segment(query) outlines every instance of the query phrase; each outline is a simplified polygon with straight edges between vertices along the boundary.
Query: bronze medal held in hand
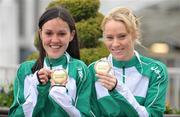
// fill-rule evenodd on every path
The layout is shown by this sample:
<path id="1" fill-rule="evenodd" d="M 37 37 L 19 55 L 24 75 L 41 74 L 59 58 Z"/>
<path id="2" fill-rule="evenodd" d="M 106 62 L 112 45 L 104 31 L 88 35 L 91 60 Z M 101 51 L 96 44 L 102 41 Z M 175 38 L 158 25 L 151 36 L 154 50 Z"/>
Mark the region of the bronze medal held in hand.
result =
<path id="1" fill-rule="evenodd" d="M 55 82 L 57 84 L 62 84 L 66 81 L 68 77 L 67 73 L 65 69 L 57 69 L 59 70 L 55 70 L 51 75 L 51 77 Z"/>
<path id="2" fill-rule="evenodd" d="M 96 72 L 107 73 L 111 70 L 111 66 L 109 62 L 108 61 L 104 59 L 100 59 L 100 60 L 96 62 L 94 68 L 95 66 L 95 70 Z"/>

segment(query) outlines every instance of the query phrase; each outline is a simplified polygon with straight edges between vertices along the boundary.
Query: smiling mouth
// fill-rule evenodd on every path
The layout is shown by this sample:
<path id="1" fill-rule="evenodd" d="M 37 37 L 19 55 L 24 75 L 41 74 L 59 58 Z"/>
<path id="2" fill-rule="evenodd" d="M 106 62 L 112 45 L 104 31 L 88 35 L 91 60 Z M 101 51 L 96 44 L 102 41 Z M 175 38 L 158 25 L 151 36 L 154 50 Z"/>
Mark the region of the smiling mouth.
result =
<path id="1" fill-rule="evenodd" d="M 114 53 L 122 53 L 123 51 L 123 49 L 112 49 L 111 51 Z"/>
<path id="2" fill-rule="evenodd" d="M 50 48 L 54 49 L 58 49 L 62 47 L 59 45 L 50 45 Z"/>

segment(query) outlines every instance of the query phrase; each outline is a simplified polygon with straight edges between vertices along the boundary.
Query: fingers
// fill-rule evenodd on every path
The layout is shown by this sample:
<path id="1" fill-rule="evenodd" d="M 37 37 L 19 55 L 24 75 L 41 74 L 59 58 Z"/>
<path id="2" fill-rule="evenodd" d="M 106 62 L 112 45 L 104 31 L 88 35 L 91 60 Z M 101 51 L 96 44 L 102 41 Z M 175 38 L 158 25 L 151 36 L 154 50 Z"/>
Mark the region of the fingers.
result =
<path id="1" fill-rule="evenodd" d="M 66 81 L 62 83 L 62 85 L 66 86 L 66 85 L 68 81 L 66 79 Z"/>
<path id="2" fill-rule="evenodd" d="M 107 76 L 108 74 L 109 73 L 97 72 L 95 73 L 98 75 L 102 75 Z"/>
<path id="3" fill-rule="evenodd" d="M 100 73 L 99 75 L 99 73 L 95 75 L 99 78 L 98 81 L 100 81 L 102 85 L 108 89 L 108 90 L 112 90 L 115 86 L 117 81 L 115 77 L 111 75 L 107 74 Z"/>
<path id="4" fill-rule="evenodd" d="M 37 72 L 37 73 L 40 83 L 45 84 L 48 82 L 51 74 L 51 71 L 47 69 L 43 68 L 41 69 Z"/>
<path id="5" fill-rule="evenodd" d="M 51 71 L 47 69 L 43 68 L 39 70 L 38 75 L 42 75 L 49 76 L 51 75 Z"/>
<path id="6" fill-rule="evenodd" d="M 51 85 L 51 86 L 55 85 L 55 81 L 52 79 L 50 79 Z"/>

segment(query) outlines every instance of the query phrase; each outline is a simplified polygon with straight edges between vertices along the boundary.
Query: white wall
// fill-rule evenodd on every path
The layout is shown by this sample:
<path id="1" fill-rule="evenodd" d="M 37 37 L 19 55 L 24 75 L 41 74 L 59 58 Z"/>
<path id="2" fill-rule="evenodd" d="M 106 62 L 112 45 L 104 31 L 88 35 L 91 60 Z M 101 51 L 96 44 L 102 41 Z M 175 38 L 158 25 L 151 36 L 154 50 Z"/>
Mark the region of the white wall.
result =
<path id="1" fill-rule="evenodd" d="M 19 54 L 18 49 L 18 40 L 17 35 L 18 31 L 17 22 L 18 18 L 17 9 L 17 4 L 13 1 L 15 0 L 1 0 L 0 5 L 0 12 L 1 16 L 0 21 L 0 64 L 1 66 L 5 66 L 16 65 L 18 62 L 18 58 Z"/>

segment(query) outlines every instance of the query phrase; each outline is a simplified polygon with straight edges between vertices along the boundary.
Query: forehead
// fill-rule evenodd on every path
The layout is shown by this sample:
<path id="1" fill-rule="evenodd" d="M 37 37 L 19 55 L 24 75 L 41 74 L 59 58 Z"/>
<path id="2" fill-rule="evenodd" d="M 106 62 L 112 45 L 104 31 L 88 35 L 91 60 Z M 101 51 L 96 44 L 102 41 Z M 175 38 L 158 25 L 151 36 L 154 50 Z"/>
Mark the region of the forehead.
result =
<path id="1" fill-rule="evenodd" d="M 113 33 L 118 32 L 122 32 L 126 33 L 127 31 L 125 24 L 121 21 L 110 20 L 106 22 L 104 26 L 104 32 L 106 33 L 111 32 L 115 32 Z"/>
<path id="2" fill-rule="evenodd" d="M 62 28 L 60 27 L 65 28 L 69 28 L 69 27 L 68 23 L 60 18 L 54 18 L 50 20 L 49 20 L 45 23 L 44 24 L 42 27 L 43 28 L 48 28 L 49 26 L 49 28 L 53 27 L 57 27 Z"/>

